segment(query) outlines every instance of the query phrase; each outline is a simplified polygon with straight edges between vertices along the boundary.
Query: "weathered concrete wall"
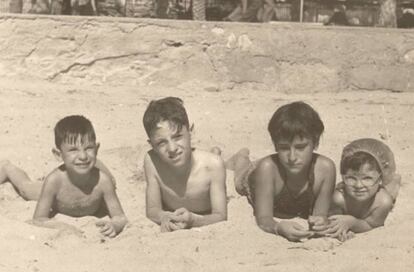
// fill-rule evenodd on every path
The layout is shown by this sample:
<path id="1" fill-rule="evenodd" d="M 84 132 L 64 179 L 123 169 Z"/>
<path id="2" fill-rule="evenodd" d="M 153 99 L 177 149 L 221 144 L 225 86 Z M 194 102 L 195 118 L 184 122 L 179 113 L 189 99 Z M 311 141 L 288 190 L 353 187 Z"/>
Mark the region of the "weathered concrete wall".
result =
<path id="1" fill-rule="evenodd" d="M 27 80 L 42 80 L 63 84 L 87 84 L 123 86 L 152 85 L 169 86 L 203 86 L 213 91 L 240 87 L 287 92 L 317 92 L 321 91 L 368 90 L 414 91 L 414 30 L 363 28 L 328 28 L 320 26 L 301 24 L 241 24 L 235 23 L 172 21 L 164 20 L 107 18 L 19 16 L 2 14 L 0 18 L 0 77 L 5 78 L 15 78 Z"/>

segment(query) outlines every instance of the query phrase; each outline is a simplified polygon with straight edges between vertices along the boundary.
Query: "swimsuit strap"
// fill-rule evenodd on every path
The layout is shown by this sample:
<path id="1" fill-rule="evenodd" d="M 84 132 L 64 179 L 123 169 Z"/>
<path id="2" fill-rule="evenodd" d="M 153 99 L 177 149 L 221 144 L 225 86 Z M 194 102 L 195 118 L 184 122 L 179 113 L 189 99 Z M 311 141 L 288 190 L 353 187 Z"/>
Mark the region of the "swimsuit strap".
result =
<path id="1" fill-rule="evenodd" d="M 308 188 L 307 190 L 310 197 L 310 204 L 311 204 L 309 208 L 309 215 L 311 215 L 313 211 L 315 201 L 315 197 L 313 189 L 315 180 L 315 169 L 316 161 L 318 157 L 318 154 L 314 153 L 313 154 L 311 164 L 309 170 L 309 175 L 308 180 L 309 178 Z"/>
<path id="2" fill-rule="evenodd" d="M 315 169 L 316 161 L 318 157 L 318 154 L 314 153 L 313 152 L 312 160 L 309 169 L 309 174 L 308 181 L 309 179 L 308 187 L 311 190 L 312 194 L 313 195 L 314 195 L 313 190 L 313 188 L 315 180 Z"/>

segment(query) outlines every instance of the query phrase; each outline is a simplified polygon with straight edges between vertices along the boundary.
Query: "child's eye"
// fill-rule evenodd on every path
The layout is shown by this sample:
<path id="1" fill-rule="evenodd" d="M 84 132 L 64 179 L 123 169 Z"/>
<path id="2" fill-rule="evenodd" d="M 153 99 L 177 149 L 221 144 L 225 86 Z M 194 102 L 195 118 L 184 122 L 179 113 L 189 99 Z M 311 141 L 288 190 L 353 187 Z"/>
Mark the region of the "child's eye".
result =
<path id="1" fill-rule="evenodd" d="M 307 144 L 302 144 L 304 145 L 298 145 L 296 148 L 300 150 L 304 150 L 307 146 Z"/>
<path id="2" fill-rule="evenodd" d="M 374 178 L 370 177 L 365 177 L 361 180 L 369 182 L 374 180 Z"/>
<path id="3" fill-rule="evenodd" d="M 161 146 L 165 145 L 166 142 L 164 141 L 159 141 L 161 142 L 157 142 L 156 145 L 160 147 Z"/>
<path id="4" fill-rule="evenodd" d="M 278 145 L 277 144 L 276 149 L 282 151 L 288 150 L 291 148 L 289 146 L 285 145 Z"/>
<path id="5" fill-rule="evenodd" d="M 173 139 L 178 140 L 182 138 L 182 135 L 180 134 L 173 136 Z"/>

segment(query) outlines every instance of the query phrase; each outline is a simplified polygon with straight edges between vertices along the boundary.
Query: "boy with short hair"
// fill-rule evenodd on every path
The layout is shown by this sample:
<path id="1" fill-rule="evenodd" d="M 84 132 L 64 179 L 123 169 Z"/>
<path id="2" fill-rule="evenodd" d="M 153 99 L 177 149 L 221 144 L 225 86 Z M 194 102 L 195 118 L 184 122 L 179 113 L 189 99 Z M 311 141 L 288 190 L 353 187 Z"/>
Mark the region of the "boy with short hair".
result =
<path id="1" fill-rule="evenodd" d="M 242 195 L 246 195 L 253 208 L 257 224 L 264 231 L 282 236 L 291 241 L 298 241 L 312 236 L 326 229 L 328 222 L 327 218 L 331 199 L 335 183 L 335 163 L 330 159 L 313 151 L 318 147 L 320 137 L 324 130 L 324 126 L 317 112 L 306 103 L 300 101 L 284 105 L 276 110 L 269 123 L 268 130 L 276 150 L 275 154 L 267 156 L 255 163 L 250 162 L 248 150 L 242 148 L 228 163 L 229 168 L 233 168 L 235 172 L 235 182 L 236 190 Z M 285 219 L 296 217 L 300 217 L 308 220 L 310 229 L 305 228 L 298 223 L 285 220 L 275 221 L 274 217 Z"/>
<path id="2" fill-rule="evenodd" d="M 58 160 L 63 162 L 63 164 L 51 172 L 45 179 L 33 218 L 33 222 L 38 225 L 54 228 L 65 228 L 73 229 L 73 227 L 63 223 L 50 220 L 56 213 L 60 213 L 74 217 L 91 216 L 96 216 L 100 217 L 108 215 L 112 218 L 108 221 L 99 221 L 96 224 L 102 234 L 109 237 L 114 237 L 122 231 L 127 222 L 127 219 L 123 211 L 115 190 L 115 185 L 111 176 L 104 166 L 99 168 L 96 166 L 99 143 L 96 142 L 96 137 L 94 129 L 90 121 L 82 116 L 73 115 L 63 118 L 56 125 L 54 130 L 56 147 L 51 150 Z"/>
<path id="3" fill-rule="evenodd" d="M 356 233 L 365 232 L 377 227 L 384 225 L 385 220 L 392 208 L 398 194 L 401 178 L 396 172 L 396 167 L 393 154 L 389 147 L 380 141 L 369 138 L 365 138 L 356 140 L 345 146 L 342 153 L 341 164 L 340 168 L 343 182 L 339 183 L 334 193 L 331 208 L 330 224 L 326 232 L 326 236 L 335 237 L 342 241 L 346 240 L 349 237 L 350 231 Z"/>
<path id="4" fill-rule="evenodd" d="M 198 227 L 219 222 L 227 219 L 227 207 L 225 182 L 226 174 L 223 161 L 219 155 L 213 153 L 192 148 L 191 143 L 191 133 L 187 114 L 181 99 L 174 97 L 167 97 L 162 99 L 151 101 L 144 114 L 143 123 L 152 148 L 147 154 L 144 160 L 144 169 L 147 183 L 146 194 L 146 214 L 149 219 L 161 226 L 161 231 L 165 232 L 194 227 Z"/>

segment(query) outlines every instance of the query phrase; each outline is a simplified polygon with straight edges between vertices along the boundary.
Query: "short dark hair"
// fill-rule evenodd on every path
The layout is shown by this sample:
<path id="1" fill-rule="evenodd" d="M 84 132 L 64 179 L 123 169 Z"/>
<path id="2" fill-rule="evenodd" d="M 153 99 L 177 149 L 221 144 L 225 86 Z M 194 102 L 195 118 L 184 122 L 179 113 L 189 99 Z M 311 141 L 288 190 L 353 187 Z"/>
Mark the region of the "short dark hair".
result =
<path id="1" fill-rule="evenodd" d="M 351 169 L 355 171 L 356 171 L 360 170 L 363 165 L 367 164 L 372 168 L 370 169 L 375 170 L 381 173 L 381 169 L 378 164 L 376 159 L 373 156 L 366 152 L 356 152 L 351 155 L 343 157 L 341 160 L 340 167 L 340 171 L 342 175 L 345 175 L 347 171 Z"/>
<path id="2" fill-rule="evenodd" d="M 277 109 L 273 115 L 268 125 L 268 130 L 272 140 L 275 145 L 279 140 L 283 139 L 291 141 L 297 136 L 310 138 L 317 147 L 320 137 L 324 130 L 324 126 L 317 112 L 309 105 L 301 101 L 297 101 L 289 104 L 284 105 Z"/>
<path id="3" fill-rule="evenodd" d="M 183 101 L 179 98 L 175 97 L 168 97 L 157 100 L 154 100 L 150 102 L 144 114 L 143 119 L 143 124 L 146 132 L 149 138 L 151 133 L 158 123 L 164 121 L 169 121 L 176 124 L 178 126 L 178 130 L 181 130 L 182 126 L 185 126 L 189 130 L 189 122 L 187 114 L 185 109 L 183 105 Z"/>
<path id="4" fill-rule="evenodd" d="M 65 142 L 73 144 L 80 138 L 82 144 L 85 141 L 94 142 L 96 141 L 96 137 L 94 129 L 91 122 L 83 116 L 77 115 L 72 115 L 63 118 L 57 123 L 54 129 L 55 137 L 55 144 L 57 148 L 60 148 L 62 143 Z"/>

